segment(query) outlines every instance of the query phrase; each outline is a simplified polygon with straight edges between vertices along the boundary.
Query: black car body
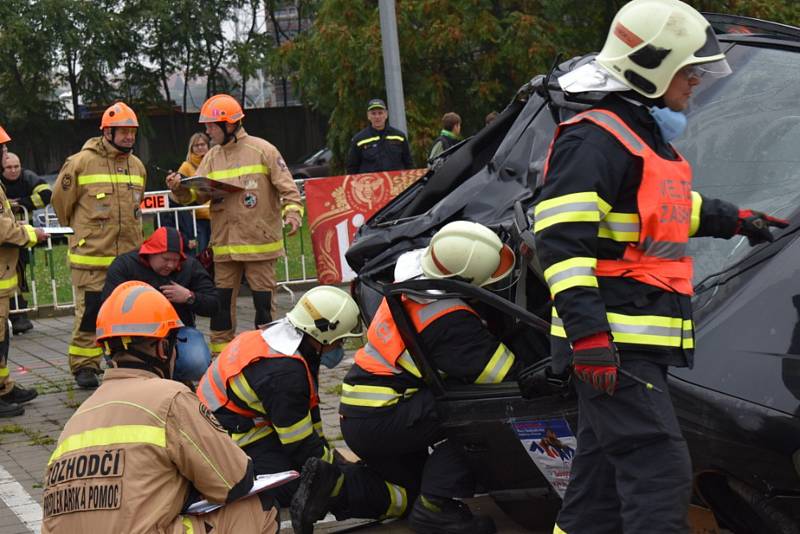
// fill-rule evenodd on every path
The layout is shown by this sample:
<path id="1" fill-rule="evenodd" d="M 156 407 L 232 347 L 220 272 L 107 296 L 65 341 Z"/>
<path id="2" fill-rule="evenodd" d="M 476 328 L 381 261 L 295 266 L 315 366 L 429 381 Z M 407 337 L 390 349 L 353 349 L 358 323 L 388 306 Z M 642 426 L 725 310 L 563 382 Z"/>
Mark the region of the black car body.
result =
<path id="1" fill-rule="evenodd" d="M 778 232 L 776 242 L 752 248 L 742 236 L 727 241 L 708 238 L 690 240 L 690 248 L 695 259 L 695 299 L 696 351 L 693 369 L 670 369 L 670 392 L 691 451 L 696 478 L 695 502 L 711 508 L 720 524 L 737 533 L 780 534 L 800 532 L 800 341 L 800 105 L 800 28 L 733 16 L 707 15 L 719 36 L 734 73 L 726 78 L 706 81 L 698 87 L 688 112 L 690 128 L 676 146 L 693 165 L 695 191 L 791 220 L 790 228 Z M 425 281 L 391 285 L 392 267 L 401 252 L 425 246 L 433 233 L 449 221 L 464 219 L 485 223 L 515 248 L 523 237 L 515 225 L 514 204 L 530 209 L 556 123 L 591 105 L 592 94 L 567 99 L 555 81 L 556 75 L 588 60 L 582 57 L 560 65 L 552 75 L 535 77 L 492 124 L 448 153 L 422 178 L 362 226 L 346 256 L 358 276 L 353 291 L 365 316 L 371 317 L 384 294 L 395 300 L 400 290 L 444 289 L 448 295 L 461 295 L 480 300 L 487 318 L 500 337 L 516 342 L 515 353 L 525 353 L 526 332 L 538 348 L 537 320 L 549 318 L 549 293 L 534 269 L 523 268 L 503 288 L 486 291 L 450 281 Z M 512 426 L 519 422 L 562 418 L 575 428 L 576 406 L 569 392 L 525 401 L 515 385 L 447 387 L 426 359 L 424 350 L 396 303 L 393 312 L 412 355 L 435 393 L 451 437 L 462 444 L 484 487 L 511 515 L 528 526 L 550 522 L 560 500 L 528 456 Z M 531 364 L 547 355 L 528 353 Z"/>

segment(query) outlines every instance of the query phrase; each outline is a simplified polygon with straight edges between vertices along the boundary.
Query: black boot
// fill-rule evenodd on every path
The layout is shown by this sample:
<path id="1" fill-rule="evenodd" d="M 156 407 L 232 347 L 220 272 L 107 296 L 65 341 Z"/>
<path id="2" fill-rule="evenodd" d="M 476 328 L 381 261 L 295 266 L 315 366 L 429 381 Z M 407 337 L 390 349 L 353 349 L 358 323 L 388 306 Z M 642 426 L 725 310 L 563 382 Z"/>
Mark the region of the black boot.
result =
<path id="1" fill-rule="evenodd" d="M 19 416 L 24 414 L 24 407 L 17 404 L 13 403 L 6 402 L 0 399 L 0 418 Z"/>
<path id="2" fill-rule="evenodd" d="M 97 388 L 99 384 L 97 378 L 96 373 L 93 369 L 86 367 L 78 369 L 75 373 L 75 381 L 78 386 L 83 389 L 92 389 Z"/>
<path id="3" fill-rule="evenodd" d="M 17 335 L 25 333 L 33 329 L 34 327 L 33 323 L 30 320 L 27 313 L 21 313 L 19 314 L 12 314 L 9 318 L 12 324 L 12 331 L 14 335 Z"/>
<path id="4" fill-rule="evenodd" d="M 38 391 L 34 389 L 27 389 L 15 384 L 12 390 L 4 395 L 0 396 L 0 400 L 6 403 L 16 404 L 20 405 L 32 400 L 38 396 Z"/>
<path id="5" fill-rule="evenodd" d="M 427 497 L 420 495 L 416 500 L 408 519 L 409 526 L 418 534 L 492 534 L 496 532 L 496 528 L 492 518 L 484 515 L 473 515 L 466 504 L 458 500 L 434 497 Z"/>
<path id="6" fill-rule="evenodd" d="M 341 473 L 338 468 L 316 457 L 307 459 L 302 469 L 300 484 L 293 497 L 290 510 L 293 530 L 297 534 L 312 534 L 314 523 L 324 517 L 328 512 L 331 499 L 331 494 L 337 483 Z"/>

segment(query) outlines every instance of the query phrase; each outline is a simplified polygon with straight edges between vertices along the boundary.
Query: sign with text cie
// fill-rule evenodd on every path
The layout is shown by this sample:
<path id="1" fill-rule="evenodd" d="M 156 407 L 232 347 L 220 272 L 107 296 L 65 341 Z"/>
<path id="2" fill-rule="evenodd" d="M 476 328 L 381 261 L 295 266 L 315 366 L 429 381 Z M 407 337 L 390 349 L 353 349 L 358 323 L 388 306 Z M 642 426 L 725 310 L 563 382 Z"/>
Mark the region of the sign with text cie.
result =
<path id="1" fill-rule="evenodd" d="M 147 213 L 154 210 L 159 209 L 170 208 L 168 193 L 149 193 L 145 192 L 140 204 L 140 208 L 143 213 Z"/>
<path id="2" fill-rule="evenodd" d="M 353 279 L 355 275 L 346 262 L 344 255 L 357 229 L 370 217 L 423 175 L 427 169 L 410 170 L 369 173 L 312 179 L 305 182 L 306 205 L 317 271 L 317 279 L 324 284 L 332 284 L 346 282 Z"/>

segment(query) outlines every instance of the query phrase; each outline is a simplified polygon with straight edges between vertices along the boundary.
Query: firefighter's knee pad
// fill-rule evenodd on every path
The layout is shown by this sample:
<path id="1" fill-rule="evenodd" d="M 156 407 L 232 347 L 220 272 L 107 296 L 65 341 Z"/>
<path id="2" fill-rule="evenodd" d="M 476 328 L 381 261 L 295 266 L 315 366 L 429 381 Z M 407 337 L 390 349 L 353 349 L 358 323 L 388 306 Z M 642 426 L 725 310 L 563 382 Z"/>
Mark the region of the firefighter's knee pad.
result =
<path id="1" fill-rule="evenodd" d="M 271 307 L 272 291 L 252 291 L 252 296 L 255 309 L 255 327 L 257 328 L 262 325 L 272 322 Z"/>
<path id="2" fill-rule="evenodd" d="M 78 329 L 83 332 L 90 332 L 94 334 L 96 330 L 96 320 L 101 304 L 101 292 L 97 291 L 86 291 L 84 294 L 84 312 Z"/>
<path id="3" fill-rule="evenodd" d="M 231 307 L 233 288 L 217 288 L 217 294 L 219 298 L 220 304 L 219 310 L 211 317 L 210 326 L 211 330 L 218 331 L 223 331 L 232 329 Z"/>

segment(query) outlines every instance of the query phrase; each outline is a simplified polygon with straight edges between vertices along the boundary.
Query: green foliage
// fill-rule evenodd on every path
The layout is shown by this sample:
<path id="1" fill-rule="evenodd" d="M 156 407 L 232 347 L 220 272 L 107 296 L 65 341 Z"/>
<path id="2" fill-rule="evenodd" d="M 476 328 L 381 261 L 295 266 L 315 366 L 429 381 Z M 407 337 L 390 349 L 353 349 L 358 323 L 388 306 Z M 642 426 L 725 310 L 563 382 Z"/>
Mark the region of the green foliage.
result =
<path id="1" fill-rule="evenodd" d="M 564 59 L 602 47 L 607 29 L 614 14 L 625 1 L 615 0 L 397 0 L 397 19 L 405 101 L 409 133 L 416 162 L 422 164 L 440 127 L 440 118 L 447 111 L 457 111 L 464 120 L 464 133 L 471 134 L 481 128 L 488 111 L 502 109 L 514 95 L 516 90 L 533 76 L 549 69 L 559 53 Z M 352 135 L 366 125 L 365 104 L 369 98 L 385 96 L 378 2 L 367 0 L 327 0 L 322 3 L 312 28 L 294 40 L 283 45 L 275 62 L 275 69 L 296 81 L 306 102 L 330 116 L 328 142 L 339 162 L 344 159 Z M 793 0 L 703 0 L 690 3 L 703 10 L 757 16 L 797 25 L 800 2 Z"/>

